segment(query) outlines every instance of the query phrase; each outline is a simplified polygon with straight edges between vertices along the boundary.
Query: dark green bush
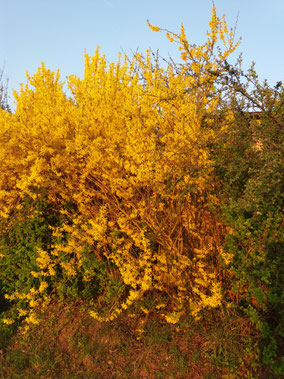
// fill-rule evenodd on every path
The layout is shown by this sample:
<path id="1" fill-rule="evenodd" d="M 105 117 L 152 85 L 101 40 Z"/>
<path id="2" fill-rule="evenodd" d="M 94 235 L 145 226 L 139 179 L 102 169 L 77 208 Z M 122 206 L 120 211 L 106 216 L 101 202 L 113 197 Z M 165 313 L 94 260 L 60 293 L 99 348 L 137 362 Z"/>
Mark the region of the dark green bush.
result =
<path id="1" fill-rule="evenodd" d="M 235 280 L 232 286 L 241 296 L 240 307 L 249 314 L 262 334 L 262 361 L 273 369 L 276 374 L 283 373 L 284 366 L 281 360 L 281 348 L 283 352 L 283 314 L 284 262 L 283 195 L 284 183 L 283 168 L 284 146 L 284 89 L 280 82 L 273 89 L 266 83 L 260 85 L 256 74 L 252 68 L 246 76 L 238 67 L 226 65 L 224 75 L 220 75 L 220 84 L 226 93 L 226 101 L 223 105 L 222 112 L 234 112 L 233 121 L 226 131 L 221 132 L 212 151 L 215 161 L 216 182 L 219 186 L 219 193 L 222 200 L 221 211 L 223 221 L 233 230 L 227 237 L 226 247 L 234 256 L 230 269 L 234 272 Z M 221 127 L 216 122 L 216 128 Z"/>
<path id="2" fill-rule="evenodd" d="M 3 256 L 0 260 L 0 274 L 1 292 L 7 294 L 11 294 L 16 291 L 27 293 L 31 288 L 37 284 L 38 279 L 34 278 L 30 273 L 36 270 L 37 247 L 45 249 L 50 248 L 51 242 L 51 230 L 48 225 L 55 225 L 57 221 L 55 216 L 51 214 L 49 207 L 46 201 L 42 199 L 35 202 L 30 198 L 25 198 L 23 208 L 19 211 L 15 211 L 13 215 L 8 219 L 2 219 L 0 226 L 0 239 L 1 253 Z M 30 214 L 32 209 L 33 215 Z"/>

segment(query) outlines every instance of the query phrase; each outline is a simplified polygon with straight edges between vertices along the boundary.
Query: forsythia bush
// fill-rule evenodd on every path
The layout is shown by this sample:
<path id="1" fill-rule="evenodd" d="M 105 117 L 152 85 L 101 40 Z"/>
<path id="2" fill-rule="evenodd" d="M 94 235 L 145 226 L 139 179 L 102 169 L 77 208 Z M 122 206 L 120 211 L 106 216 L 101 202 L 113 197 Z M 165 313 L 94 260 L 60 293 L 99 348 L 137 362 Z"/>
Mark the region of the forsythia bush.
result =
<path id="1" fill-rule="evenodd" d="M 66 95 L 58 72 L 51 72 L 42 64 L 15 96 L 17 106 L 13 114 L 0 108 L 0 305 L 6 299 L 13 303 L 9 317 L 2 320 L 6 325 L 25 318 L 26 325 L 39 323 L 40 313 L 54 299 L 73 297 L 88 300 L 90 315 L 99 320 L 111 320 L 133 303 L 142 304 L 144 294 L 154 294 L 156 311 L 170 323 L 176 323 L 183 314 L 190 314 L 198 320 L 202 310 L 233 303 L 243 312 L 248 313 L 263 337 L 262 360 L 278 374 L 283 373 L 283 366 L 277 356 L 282 347 L 283 329 L 283 238 L 283 106 L 284 91 L 281 82 L 274 88 L 260 84 L 253 68 L 244 75 L 239 61 L 233 67 L 227 61 L 236 48 L 233 31 L 228 29 L 224 18 L 218 18 L 214 6 L 206 41 L 202 46 L 190 45 L 182 25 L 178 35 L 147 23 L 154 32 L 163 31 L 170 42 L 177 44 L 181 53 L 181 63 L 169 62 L 161 66 L 157 54 L 147 51 L 132 58 L 120 57 L 117 63 L 108 64 L 98 49 L 93 57 L 86 54 L 84 78 L 70 76 L 67 81 L 70 97 Z"/>
<path id="2" fill-rule="evenodd" d="M 228 32 L 224 19 L 219 19 L 213 7 L 208 38 L 204 45 L 198 47 L 189 44 L 183 26 L 179 34 L 165 32 L 170 41 L 179 44 L 183 65 L 168 64 L 166 68 L 160 66 L 157 58 L 148 50 L 144 56 L 137 54 L 131 61 L 126 57 L 119 59 L 118 63 L 107 65 L 105 57 L 96 52 L 94 57 L 85 56 L 85 71 L 83 79 L 70 76 L 67 83 L 72 95 L 69 99 L 64 92 L 59 73 L 53 73 L 42 64 L 34 76 L 28 76 L 28 83 L 15 95 L 17 106 L 13 115 L 1 110 L 0 125 L 0 208 L 3 228 L 7 229 L 14 213 L 19 211 L 23 216 L 24 199 L 31 198 L 31 207 L 24 217 L 33 218 L 33 208 L 44 196 L 51 212 L 64 216 L 61 223 L 49 222 L 50 238 L 44 245 L 39 241 L 34 246 L 37 256 L 32 261 L 37 264 L 29 274 L 37 280 L 37 287 L 32 287 L 28 292 L 6 295 L 13 299 L 17 298 L 37 299 L 31 293 L 37 294 L 45 293 L 50 285 L 53 292 L 59 289 L 58 275 L 69 277 L 70 282 L 83 272 L 83 280 L 96 280 L 96 272 L 85 264 L 86 251 L 98 261 L 108 262 L 109 274 L 120 278 L 125 285 L 121 300 L 104 319 L 111 319 L 137 299 L 141 298 L 146 291 L 155 290 L 166 295 L 169 311 L 165 316 L 169 321 L 177 322 L 177 315 L 188 309 L 195 317 L 204 307 L 216 307 L 222 303 L 222 280 L 224 273 L 219 262 L 231 258 L 222 251 L 224 228 L 211 211 L 209 205 L 218 205 L 212 178 L 213 163 L 208 147 L 215 137 L 213 127 L 203 125 L 204 118 L 215 112 L 222 98 L 215 83 L 215 72 L 236 48 L 232 31 Z M 92 316 L 100 318 L 96 311 L 91 311 Z M 4 248 L 2 260 L 8 259 Z M 160 29 L 149 24 L 154 31 Z M 223 47 L 217 49 L 219 41 Z"/>

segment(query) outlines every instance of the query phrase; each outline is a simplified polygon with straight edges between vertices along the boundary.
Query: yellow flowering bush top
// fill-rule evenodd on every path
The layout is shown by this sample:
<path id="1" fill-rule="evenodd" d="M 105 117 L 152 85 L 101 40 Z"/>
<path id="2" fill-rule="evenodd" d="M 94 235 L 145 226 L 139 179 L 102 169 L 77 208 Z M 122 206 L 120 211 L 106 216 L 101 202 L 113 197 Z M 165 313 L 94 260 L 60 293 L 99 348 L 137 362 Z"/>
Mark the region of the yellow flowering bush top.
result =
<path id="1" fill-rule="evenodd" d="M 215 111 L 221 100 L 213 75 L 235 49 L 232 32 L 228 32 L 225 20 L 218 18 L 214 7 L 207 40 L 202 46 L 189 45 L 183 25 L 179 34 L 165 31 L 167 38 L 178 43 L 183 64 L 179 65 L 171 63 L 163 68 L 149 50 L 143 55 L 138 53 L 131 59 L 120 57 L 117 63 L 107 64 L 105 56 L 96 51 L 93 57 L 85 54 L 85 70 L 83 78 L 71 75 L 66 82 L 72 95 L 69 99 L 64 92 L 59 72 L 53 73 L 42 64 L 34 76 L 28 76 L 28 83 L 15 94 L 17 106 L 13 115 L 1 110 L 0 117 L 0 207 L 2 218 L 9 218 L 15 208 L 21 209 L 23 200 L 27 195 L 36 202 L 41 193 L 45 193 L 51 208 L 59 210 L 67 221 L 51 230 L 56 243 L 46 249 L 39 245 L 37 251 L 37 269 L 30 273 L 39 283 L 33 296 L 26 294 L 31 310 L 27 320 L 30 324 L 38 322 L 34 313 L 37 296 L 41 298 L 51 282 L 56 289 L 56 273 L 61 272 L 67 277 L 75 277 L 84 269 L 86 281 L 91 281 L 93 272 L 84 267 L 85 249 L 99 261 L 109 261 L 109 272 L 120 277 L 125 285 L 126 295 L 105 319 L 111 319 L 149 291 L 155 290 L 167 294 L 169 314 L 160 309 L 169 322 L 176 323 L 186 308 L 195 316 L 205 307 L 218 307 L 222 301 L 222 271 L 218 265 L 223 253 L 222 246 L 223 226 L 210 211 L 209 203 L 218 205 L 212 180 L 213 162 L 208 148 L 215 135 L 210 123 L 204 128 L 203 119 Z M 96 310 L 90 310 L 92 316 L 102 320 Z M 148 23 L 153 31 L 163 30 Z M 222 45 L 217 50 L 218 40 Z"/>

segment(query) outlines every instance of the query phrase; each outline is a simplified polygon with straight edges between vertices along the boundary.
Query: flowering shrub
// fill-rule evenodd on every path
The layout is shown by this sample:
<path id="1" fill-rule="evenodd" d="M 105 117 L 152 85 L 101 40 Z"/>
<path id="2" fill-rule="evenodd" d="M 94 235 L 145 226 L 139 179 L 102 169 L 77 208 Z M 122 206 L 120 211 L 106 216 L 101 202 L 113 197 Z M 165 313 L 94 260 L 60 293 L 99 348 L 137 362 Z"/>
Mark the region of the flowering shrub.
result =
<path id="1" fill-rule="evenodd" d="M 277 347 L 281 348 L 281 313 L 283 278 L 280 270 L 283 246 L 283 87 L 280 82 L 275 88 L 259 84 L 253 68 L 245 76 L 239 63 L 232 67 L 227 61 L 238 45 L 232 30 L 228 30 L 224 17 L 219 19 L 213 6 L 207 41 L 202 46 L 190 45 L 182 25 L 178 35 L 147 23 L 154 32 L 164 32 L 169 41 L 178 45 L 181 53 L 181 64 L 169 61 L 166 66 L 160 65 L 158 57 L 149 50 L 132 58 L 120 57 L 117 63 L 108 64 L 97 49 L 93 57 L 86 54 L 84 78 L 70 76 L 66 81 L 72 97 L 66 95 L 58 72 L 52 72 L 42 63 L 35 75 L 28 77 L 28 82 L 15 96 L 17 107 L 13 114 L 0 110 L 0 293 L 14 304 L 10 316 L 1 320 L 9 326 L 15 318 L 25 319 L 27 325 L 39 323 L 40 310 L 44 309 L 53 297 L 59 299 L 73 297 L 88 300 L 90 315 L 99 320 L 112 320 L 134 303 L 146 314 L 150 311 L 143 306 L 144 294 L 157 294 L 156 312 L 168 322 L 175 324 L 186 313 L 198 319 L 204 309 L 234 303 L 251 316 L 267 344 L 263 350 L 263 362 L 270 365 L 276 374 L 283 372 L 277 356 Z"/>
<path id="2" fill-rule="evenodd" d="M 31 277 L 37 279 L 36 295 L 46 291 L 47 283 L 60 272 L 62 277 L 69 278 L 68 284 L 75 281 L 84 266 L 84 281 L 93 280 L 95 268 L 86 264 L 94 256 L 98 262 L 108 262 L 108 272 L 124 282 L 125 291 L 120 302 L 107 317 L 111 319 L 148 291 L 157 290 L 167 294 L 169 314 L 180 315 L 186 310 L 196 317 L 202 308 L 219 306 L 222 301 L 222 279 L 224 275 L 219 264 L 220 259 L 229 259 L 222 248 L 223 225 L 211 211 L 209 205 L 218 204 L 212 179 L 213 162 L 207 145 L 215 138 L 214 128 L 202 126 L 204 118 L 214 112 L 221 100 L 213 74 L 236 48 L 232 31 L 228 32 L 224 19 L 219 19 L 213 7 L 208 40 L 199 47 L 189 44 L 183 26 L 179 34 L 166 32 L 167 37 L 178 44 L 184 64 L 180 66 L 170 63 L 164 68 L 160 66 L 157 57 L 152 58 L 149 50 L 145 55 L 137 54 L 131 61 L 126 57 L 108 65 L 105 58 L 96 51 L 94 57 L 85 56 L 85 71 L 83 79 L 70 76 L 67 83 L 72 95 L 70 99 L 64 94 L 59 75 L 48 70 L 43 63 L 34 76 L 28 76 L 28 83 L 15 95 L 17 106 L 14 115 L 1 110 L 0 123 L 0 191 L 1 217 L 8 220 L 15 211 L 22 212 L 25 198 L 33 199 L 30 209 L 31 213 L 40 199 L 40 193 L 45 193 L 51 215 L 55 210 L 64 217 L 60 223 L 47 223 L 51 243 L 33 242 L 32 267 L 26 265 Z M 59 292 L 62 285 L 54 280 L 55 289 Z M 21 288 L 26 296 L 30 296 L 27 288 Z M 90 313 L 95 317 L 101 318 L 95 310 Z M 153 30 L 161 30 L 148 24 Z M 223 47 L 216 48 L 219 41 Z"/>

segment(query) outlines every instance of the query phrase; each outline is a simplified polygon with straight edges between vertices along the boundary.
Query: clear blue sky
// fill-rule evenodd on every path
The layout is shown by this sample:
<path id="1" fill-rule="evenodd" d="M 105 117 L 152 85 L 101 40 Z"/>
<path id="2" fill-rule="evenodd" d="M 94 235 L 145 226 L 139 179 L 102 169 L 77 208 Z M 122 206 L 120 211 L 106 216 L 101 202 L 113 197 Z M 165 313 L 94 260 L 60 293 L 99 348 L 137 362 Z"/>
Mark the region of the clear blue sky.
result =
<path id="1" fill-rule="evenodd" d="M 1 0 L 1 20 L 0 69 L 5 64 L 5 73 L 9 80 L 9 94 L 14 89 L 19 90 L 19 83 L 26 83 L 26 70 L 32 75 L 43 60 L 51 70 L 60 69 L 62 79 L 71 74 L 82 75 L 84 62 L 84 50 L 92 56 L 98 44 L 109 61 L 116 61 L 118 52 L 124 50 L 131 55 L 131 50 L 160 49 L 160 55 L 178 57 L 177 45 L 171 43 L 160 33 L 154 33 L 147 27 L 146 20 L 149 19 L 151 23 L 175 32 L 179 31 L 180 23 L 183 22 L 190 42 L 199 44 L 204 41 L 211 13 L 212 4 L 211 0 L 78 0 Z M 267 79 L 272 86 L 277 81 L 284 79 L 284 49 L 283 45 L 284 29 L 284 0 L 215 0 L 218 15 L 226 14 L 229 26 L 234 26 L 238 15 L 237 36 L 243 39 L 238 51 L 243 53 L 244 67 L 248 68 L 253 59 L 256 63 L 256 69 L 261 79 Z"/>

